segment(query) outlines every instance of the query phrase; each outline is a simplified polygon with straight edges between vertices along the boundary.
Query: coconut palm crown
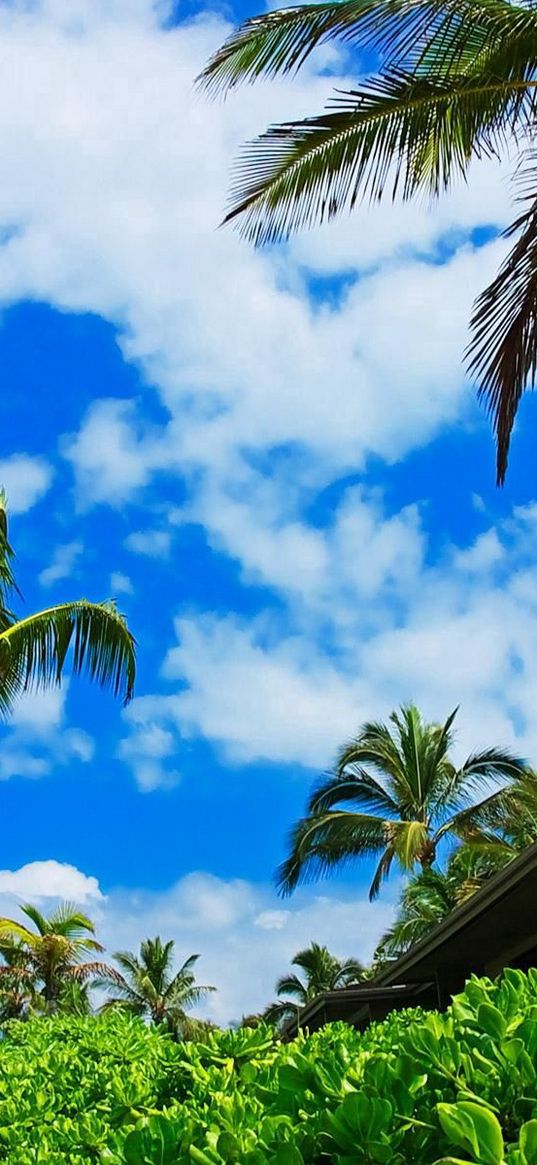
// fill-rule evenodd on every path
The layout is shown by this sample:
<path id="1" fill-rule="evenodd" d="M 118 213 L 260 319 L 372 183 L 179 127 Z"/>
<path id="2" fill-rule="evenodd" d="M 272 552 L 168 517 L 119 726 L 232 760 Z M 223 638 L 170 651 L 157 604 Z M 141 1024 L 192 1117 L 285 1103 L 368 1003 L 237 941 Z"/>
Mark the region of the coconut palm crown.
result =
<path id="1" fill-rule="evenodd" d="M 70 651 L 74 674 L 84 673 L 103 687 L 108 687 L 126 703 L 132 698 L 135 678 L 135 644 L 124 619 L 112 602 L 96 603 L 81 599 L 53 606 L 20 619 L 12 613 L 11 604 L 18 591 L 13 570 L 14 553 L 8 539 L 7 505 L 4 492 L 0 492 L 0 716 L 7 718 L 16 698 L 33 687 L 49 687 L 61 682 L 67 658 Z"/>
<path id="2" fill-rule="evenodd" d="M 375 857 L 379 858 L 370 889 L 370 899 L 376 897 L 394 862 L 404 871 L 432 867 L 443 838 L 494 840 L 487 819 L 505 805 L 506 789 L 527 777 L 530 771 L 525 762 L 504 749 L 490 748 L 472 755 L 458 767 L 450 758 L 456 709 L 442 725 L 424 722 L 416 706 L 408 705 L 391 714 L 389 726 L 383 723 L 365 723 L 354 741 L 342 748 L 332 774 L 313 790 L 306 816 L 293 828 L 289 855 L 277 873 L 281 892 L 290 893 L 299 882 L 318 878 L 356 858 Z"/>
<path id="3" fill-rule="evenodd" d="M 356 982 L 363 978 L 364 968 L 358 960 L 351 958 L 341 961 L 332 954 L 326 946 L 312 942 L 309 947 L 298 952 L 292 960 L 292 965 L 303 971 L 303 977 L 293 973 L 282 976 L 276 984 L 276 994 L 280 997 L 278 1001 L 268 1006 L 262 1017 L 269 1022 L 281 1023 L 292 1016 L 296 1015 L 297 1009 L 302 1007 L 321 992 L 335 990 Z"/>
<path id="4" fill-rule="evenodd" d="M 200 955 L 195 954 L 186 959 L 178 971 L 174 972 L 174 944 L 172 940 L 164 944 L 158 936 L 153 939 L 147 939 L 141 943 L 139 956 L 130 951 L 116 952 L 114 958 L 121 970 L 104 971 L 96 983 L 101 987 L 113 987 L 115 994 L 104 1003 L 103 1008 L 124 1008 L 133 1014 L 146 1017 L 156 1024 L 164 1024 L 172 1034 L 181 1034 L 188 1026 L 186 1012 L 213 991 L 214 987 L 197 984 L 193 969 Z"/>
<path id="5" fill-rule="evenodd" d="M 339 93 L 321 115 L 274 126 L 245 148 L 237 167 L 227 219 L 236 221 L 242 233 L 259 245 L 287 237 L 289 233 L 353 209 L 358 201 L 440 195 L 456 180 L 465 179 L 473 160 L 503 155 L 509 142 L 517 153 L 520 208 L 506 234 L 513 244 L 495 279 L 475 303 L 467 363 L 492 416 L 497 442 L 497 481 L 504 481 L 512 429 L 523 390 L 535 383 L 537 368 L 537 168 L 535 150 L 537 102 L 537 11 L 534 5 L 500 0 L 326 0 L 322 3 L 271 10 L 244 22 L 212 58 L 200 79 L 210 91 L 224 90 L 242 81 L 297 71 L 320 44 L 336 39 L 375 63 L 376 73 L 351 91 Z"/>
<path id="6" fill-rule="evenodd" d="M 4 956 L 6 966 L 12 970 L 16 969 L 21 980 L 26 981 L 34 999 L 39 995 L 44 1011 L 57 1011 L 64 987 L 72 979 L 82 984 L 92 977 L 110 970 L 101 961 L 85 958 L 89 954 L 102 952 L 103 948 L 94 936 L 94 926 L 90 919 L 71 904 L 63 903 L 47 918 L 35 906 L 28 904 L 21 906 L 21 911 L 33 925 L 33 929 L 18 921 L 5 917 L 0 918 L 0 951 Z M 9 978 L 9 970 L 3 973 Z"/>

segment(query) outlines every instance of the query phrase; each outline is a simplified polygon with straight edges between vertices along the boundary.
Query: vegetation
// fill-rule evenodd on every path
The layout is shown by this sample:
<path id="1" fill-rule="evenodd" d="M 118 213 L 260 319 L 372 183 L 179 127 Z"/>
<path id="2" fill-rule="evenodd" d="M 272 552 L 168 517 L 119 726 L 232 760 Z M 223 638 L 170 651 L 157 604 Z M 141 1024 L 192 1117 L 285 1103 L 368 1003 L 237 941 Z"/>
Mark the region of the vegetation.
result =
<path id="1" fill-rule="evenodd" d="M 369 56 L 381 71 L 351 92 L 340 92 L 322 115 L 273 127 L 245 149 L 237 170 L 228 220 L 237 220 L 242 233 L 259 245 L 286 237 L 293 231 L 353 209 L 359 200 L 379 201 L 383 196 L 408 200 L 424 194 L 437 198 L 457 179 L 465 178 L 474 159 L 503 155 L 507 141 L 515 142 L 520 156 L 516 177 L 520 208 L 507 236 L 515 241 L 496 278 L 477 300 L 471 324 L 473 334 L 466 358 L 493 419 L 497 442 L 497 471 L 499 483 L 505 478 L 511 432 L 523 390 L 534 382 L 537 368 L 537 221 L 536 162 L 533 139 L 536 97 L 534 69 L 537 14 L 532 6 L 500 0 L 417 0 L 324 0 L 320 3 L 269 11 L 245 22 L 213 57 L 201 78 L 210 90 L 227 89 L 242 80 L 297 71 L 320 44 L 335 39 Z"/>
<path id="2" fill-rule="evenodd" d="M 172 1165 L 311 1165 L 322 1160 L 342 1165 L 424 1165 L 461 1161 L 476 1165 L 534 1165 L 537 1155 L 537 974 L 507 971 L 499 984 L 474 978 L 444 1015 L 411 1011 L 395 1014 L 361 1034 L 340 1023 L 282 1046 L 267 1029 L 209 1034 L 203 1043 L 179 1044 L 129 1014 L 112 1010 L 98 1017 L 53 1016 L 10 1026 L 0 1046 L 0 1159 L 8 1165 Z"/>
<path id="3" fill-rule="evenodd" d="M 173 969 L 174 957 L 174 941 L 163 943 L 158 937 L 141 942 L 139 956 L 129 951 L 115 953 L 114 958 L 121 968 L 121 973 L 113 968 L 104 968 L 96 981 L 99 986 L 114 987 L 115 994 L 103 1004 L 103 1010 L 111 1008 L 125 1010 L 136 1016 L 149 1018 L 152 1023 L 165 1026 L 170 1033 L 176 1036 L 189 1034 L 189 1022 L 186 1012 L 216 989 L 211 986 L 203 986 L 196 983 L 194 970 L 199 954 L 191 955 L 175 973 Z"/>
<path id="4" fill-rule="evenodd" d="M 302 979 L 294 973 L 281 976 L 276 985 L 276 990 L 279 1000 L 268 1007 L 263 1016 L 268 1023 L 282 1024 L 289 1018 L 296 1016 L 297 1011 L 322 992 L 335 990 L 356 982 L 363 978 L 364 968 L 358 960 L 351 958 L 340 961 L 326 947 L 313 942 L 309 947 L 298 952 L 292 960 L 292 965 L 300 969 L 304 974 Z"/>
<path id="5" fill-rule="evenodd" d="M 101 952 L 104 948 L 95 940 L 93 922 L 69 904 L 63 904 L 48 919 L 34 906 L 27 904 L 20 908 L 24 914 L 34 925 L 35 930 L 10 918 L 0 918 L 0 951 L 5 961 L 0 984 L 1 997 L 5 1000 L 5 1017 L 22 1018 L 32 1009 L 41 1008 L 48 1012 L 56 1011 L 62 1001 L 68 1010 L 74 1010 L 74 1000 L 78 999 L 78 1010 L 82 1005 L 83 993 L 73 987 L 73 982 L 81 985 L 105 971 L 112 973 L 102 962 L 84 959 L 87 954 Z"/>
<path id="6" fill-rule="evenodd" d="M 395 861 L 404 872 L 431 868 L 444 838 L 471 839 L 472 844 L 506 847 L 508 839 L 505 830 L 519 785 L 537 806 L 532 775 L 525 762 L 496 747 L 472 755 L 459 767 L 450 760 L 455 710 L 442 725 L 424 722 L 417 708 L 411 705 L 391 714 L 391 726 L 380 723 L 364 723 L 356 739 L 341 750 L 332 775 L 315 789 L 310 799 L 307 814 L 295 827 L 291 837 L 290 853 L 279 872 L 279 886 L 287 894 L 301 881 L 324 875 L 352 859 L 379 856 L 369 895 L 375 898 Z"/>
<path id="7" fill-rule="evenodd" d="M 127 703 L 132 697 L 135 678 L 135 644 L 124 619 L 111 602 L 95 603 L 82 599 L 60 604 L 18 620 L 12 612 L 11 601 L 19 594 L 13 571 L 13 551 L 8 539 L 7 507 L 4 493 L 0 493 L 0 716 L 8 716 L 16 698 L 32 687 L 48 687 L 61 682 L 68 653 L 72 649 L 72 667 L 75 675 L 83 672 L 102 686 L 112 688 L 113 693 Z"/>

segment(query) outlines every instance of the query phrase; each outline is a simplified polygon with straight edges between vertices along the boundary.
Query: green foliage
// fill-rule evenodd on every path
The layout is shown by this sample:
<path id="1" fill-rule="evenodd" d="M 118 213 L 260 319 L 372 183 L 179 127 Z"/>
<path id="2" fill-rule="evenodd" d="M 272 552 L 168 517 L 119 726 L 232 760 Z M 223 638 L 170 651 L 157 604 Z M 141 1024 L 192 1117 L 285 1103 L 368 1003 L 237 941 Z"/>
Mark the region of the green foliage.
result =
<path id="1" fill-rule="evenodd" d="M 363 724 L 356 738 L 340 750 L 333 773 L 313 790 L 306 815 L 296 824 L 291 834 L 289 852 L 277 875 L 281 892 L 290 894 L 300 882 L 325 876 L 355 858 L 378 857 L 378 864 L 370 889 L 370 899 L 377 896 L 394 863 L 407 872 L 430 869 L 446 836 L 493 849 L 505 841 L 506 824 L 519 808 L 523 788 L 528 829 L 520 846 L 514 837 L 508 847 L 510 857 L 536 835 L 536 778 L 525 762 L 504 749 L 493 747 L 471 755 L 458 767 L 451 758 L 456 708 L 442 725 L 425 721 L 416 706 L 407 705 L 391 714 L 389 724 L 370 722 Z"/>
<path id="2" fill-rule="evenodd" d="M 359 1033 L 341 1023 L 283 1046 L 266 1027 L 208 1033 L 202 1042 L 180 1044 L 126 1012 L 110 1011 L 96 1017 L 56 1015 L 8 1025 L 0 1049 L 0 1161 L 12 1165 L 269 1165 L 481 1165 L 534 1165 L 537 1160 L 537 970 L 525 974 L 511 970 L 498 983 L 474 977 L 444 1015 L 407 1009 Z"/>

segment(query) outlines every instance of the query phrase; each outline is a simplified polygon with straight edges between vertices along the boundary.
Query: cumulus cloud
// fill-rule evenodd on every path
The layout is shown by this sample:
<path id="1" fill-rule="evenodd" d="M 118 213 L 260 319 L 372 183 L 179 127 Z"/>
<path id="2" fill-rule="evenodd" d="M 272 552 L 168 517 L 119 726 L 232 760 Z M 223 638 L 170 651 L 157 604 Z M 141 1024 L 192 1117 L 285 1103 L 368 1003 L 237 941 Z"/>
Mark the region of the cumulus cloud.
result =
<path id="1" fill-rule="evenodd" d="M 82 873 L 76 867 L 50 859 L 29 863 L 14 871 L 8 870 L 0 870 L 0 900 L 8 896 L 38 904 L 45 903 L 47 899 L 65 900 L 79 905 L 94 904 L 104 900 L 96 878 Z"/>
<path id="2" fill-rule="evenodd" d="M 0 487 L 6 491 L 10 514 L 24 513 L 33 507 L 46 493 L 51 485 L 53 473 L 50 465 L 44 458 L 31 456 L 23 453 L 18 453 L 0 460 Z"/>
<path id="3" fill-rule="evenodd" d="M 13 914 L 16 902 L 33 901 L 48 913 L 59 901 L 67 900 L 84 908 L 96 924 L 98 938 L 105 946 L 108 960 L 115 950 L 137 950 L 142 939 L 158 935 L 175 941 L 177 962 L 196 952 L 201 955 L 197 972 L 198 980 L 216 986 L 218 990 L 196 1011 L 223 1025 L 264 1007 L 274 996 L 275 981 L 287 969 L 294 954 L 314 938 L 340 957 L 357 956 L 366 964 L 382 931 L 392 922 L 393 906 L 389 896 L 373 906 L 349 886 L 339 888 L 337 895 L 329 897 L 306 890 L 299 890 L 285 909 L 279 909 L 275 891 L 270 886 L 238 879 L 226 880 L 201 871 L 190 873 L 166 889 L 150 892 L 141 888 L 111 888 L 105 896 L 96 878 L 52 859 L 30 863 L 16 870 L 0 870 L 0 913 Z"/>
<path id="4" fill-rule="evenodd" d="M 305 890 L 297 892 L 285 910 L 280 909 L 275 892 L 268 886 L 241 880 L 223 880 L 202 871 L 187 875 L 165 891 L 151 893 L 141 890 L 111 890 L 99 915 L 99 935 L 109 949 L 135 949 L 142 938 L 157 935 L 175 940 L 177 957 L 182 960 L 192 953 L 201 953 L 197 978 L 219 988 L 198 1010 L 217 1023 L 227 1023 L 263 1007 L 274 998 L 274 983 L 288 968 L 294 954 L 314 939 L 325 944 L 340 957 L 355 956 L 367 962 L 381 933 L 392 921 L 393 907 L 389 897 L 373 906 L 349 887 L 341 887 L 331 897 Z"/>

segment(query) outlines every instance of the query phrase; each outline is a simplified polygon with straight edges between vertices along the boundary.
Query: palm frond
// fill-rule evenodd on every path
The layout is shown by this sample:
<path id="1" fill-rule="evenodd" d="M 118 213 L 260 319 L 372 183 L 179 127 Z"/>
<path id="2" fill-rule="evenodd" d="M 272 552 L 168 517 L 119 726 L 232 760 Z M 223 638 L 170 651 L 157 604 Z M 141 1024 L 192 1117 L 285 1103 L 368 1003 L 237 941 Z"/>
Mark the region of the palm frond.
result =
<path id="1" fill-rule="evenodd" d="M 228 89 L 243 81 L 297 71 L 317 47 L 327 41 L 339 40 L 355 48 L 364 48 L 376 55 L 383 67 L 416 68 L 421 64 L 440 72 L 459 71 L 477 61 L 484 61 L 500 47 L 534 36 L 537 23 L 533 11 L 509 3 L 466 0 L 346 0 L 338 3 L 307 4 L 268 12 L 245 21 L 211 58 L 197 82 L 212 95 Z"/>
<path id="2" fill-rule="evenodd" d="M 14 552 L 9 542 L 8 535 L 7 502 L 5 491 L 1 488 L 0 493 L 0 631 L 5 629 L 12 621 L 13 617 L 9 608 L 11 593 L 19 594 L 12 567 Z"/>
<path id="3" fill-rule="evenodd" d="M 278 996 L 286 995 L 290 995 L 294 997 L 302 1004 L 307 1001 L 307 989 L 298 976 L 294 974 L 288 974 L 280 977 L 277 982 L 275 990 Z"/>
<path id="4" fill-rule="evenodd" d="M 355 765 L 352 772 L 330 777 L 319 783 L 313 790 L 308 803 L 308 813 L 313 814 L 323 813 L 342 803 L 350 803 L 386 816 L 397 815 L 398 811 L 397 803 L 375 778 L 359 765 Z"/>
<path id="5" fill-rule="evenodd" d="M 104 687 L 108 687 L 126 703 L 132 698 L 135 676 L 135 644 L 124 620 L 112 603 L 95 604 L 84 599 L 50 608 L 13 623 L 0 632 L 0 689 L 9 683 L 14 694 L 34 686 L 49 686 L 60 682 L 68 651 L 72 649 L 73 670 L 75 674 L 84 673 Z"/>
<path id="6" fill-rule="evenodd" d="M 385 849 L 375 870 L 369 890 L 369 901 L 375 901 L 378 897 L 382 883 L 388 878 L 395 856 L 395 848 L 392 843 Z"/>
<path id="7" fill-rule="evenodd" d="M 359 199 L 377 201 L 385 195 L 409 199 L 420 190 L 434 197 L 447 188 L 455 177 L 465 177 L 472 157 L 498 155 L 515 124 L 530 125 L 535 105 L 533 82 L 523 77 L 505 80 L 491 75 L 432 77 L 391 70 L 356 91 L 344 94 L 322 116 L 273 127 L 242 150 L 231 191 L 231 206 L 224 221 L 237 223 L 240 233 L 258 246 L 286 239 L 292 232 L 323 222 L 354 208 Z"/>
<path id="8" fill-rule="evenodd" d="M 521 398 L 527 387 L 534 387 L 537 370 L 537 204 L 536 189 L 537 169 L 535 155 L 523 171 L 525 189 L 523 195 L 524 209 L 504 234 L 508 238 L 518 237 L 497 276 L 476 301 L 471 322 L 472 338 L 466 352 L 468 371 L 477 382 L 479 395 L 485 402 L 496 435 L 497 457 L 497 483 L 503 484 L 507 469 L 511 436 Z"/>
<path id="9" fill-rule="evenodd" d="M 287 895 L 300 883 L 326 876 L 334 866 L 341 866 L 358 856 L 368 856 L 378 854 L 386 845 L 385 822 L 378 817 L 342 811 L 333 811 L 328 813 L 304 818 L 295 827 L 291 835 L 290 854 L 277 871 L 276 879 L 280 894 Z"/>

